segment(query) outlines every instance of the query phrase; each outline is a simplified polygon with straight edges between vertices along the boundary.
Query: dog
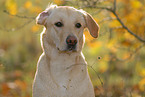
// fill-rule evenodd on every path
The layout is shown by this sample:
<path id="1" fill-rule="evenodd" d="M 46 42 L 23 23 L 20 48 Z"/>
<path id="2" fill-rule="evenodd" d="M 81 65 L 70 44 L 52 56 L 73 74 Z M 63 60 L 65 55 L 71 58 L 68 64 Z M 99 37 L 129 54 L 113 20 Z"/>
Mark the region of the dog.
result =
<path id="1" fill-rule="evenodd" d="M 92 37 L 97 38 L 98 36 L 99 30 L 99 26 L 90 14 L 82 10 L 75 9 L 74 7 L 66 6 L 64 6 L 50 5 L 46 10 L 42 12 L 38 15 L 36 19 L 36 23 L 44 26 L 44 28 L 41 34 L 41 43 L 43 51 L 43 52 L 38 61 L 37 68 L 33 84 L 33 97 L 95 97 L 94 89 L 89 76 L 87 69 L 87 64 L 84 57 L 82 53 L 82 49 L 84 44 L 85 38 L 83 31 L 87 27 L 89 31 L 92 36 Z"/>

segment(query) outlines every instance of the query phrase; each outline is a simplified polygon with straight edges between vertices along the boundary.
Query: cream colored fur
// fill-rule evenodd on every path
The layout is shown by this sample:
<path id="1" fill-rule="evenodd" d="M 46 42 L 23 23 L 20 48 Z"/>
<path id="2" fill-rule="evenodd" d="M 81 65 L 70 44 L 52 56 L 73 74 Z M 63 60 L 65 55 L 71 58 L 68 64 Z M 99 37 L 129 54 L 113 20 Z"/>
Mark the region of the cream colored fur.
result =
<path id="1" fill-rule="evenodd" d="M 84 42 L 84 38 L 83 31 L 86 26 L 89 30 L 91 35 L 96 38 L 98 35 L 99 26 L 89 14 L 81 10 L 78 10 L 72 7 L 62 6 L 50 5 L 46 10 L 39 14 L 36 20 L 37 24 L 44 25 L 44 29 L 42 33 L 41 34 L 41 45 L 42 43 L 43 52 L 38 61 L 37 68 L 34 80 L 33 87 L 33 97 L 95 97 L 93 86 L 90 79 L 87 69 L 87 64 L 84 57 L 82 53 L 82 49 Z M 66 39 L 68 35 L 72 35 L 76 37 L 78 42 L 76 45 L 76 51 L 68 51 L 67 48 Z M 56 22 L 60 22 L 60 20 L 63 24 L 63 27 L 57 27 L 54 25 Z M 82 25 L 81 28 L 76 28 L 74 24 L 79 23 Z"/>

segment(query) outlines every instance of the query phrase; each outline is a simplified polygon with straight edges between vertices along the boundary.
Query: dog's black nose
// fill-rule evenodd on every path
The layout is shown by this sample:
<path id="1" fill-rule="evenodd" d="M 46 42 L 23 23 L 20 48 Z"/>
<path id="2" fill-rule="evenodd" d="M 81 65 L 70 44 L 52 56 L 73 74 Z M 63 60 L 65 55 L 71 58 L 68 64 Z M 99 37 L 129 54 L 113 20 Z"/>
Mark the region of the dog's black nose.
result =
<path id="1" fill-rule="evenodd" d="M 76 45 L 77 44 L 77 40 L 75 36 L 68 36 L 66 40 L 66 43 L 69 45 Z"/>
<path id="2" fill-rule="evenodd" d="M 74 36 L 68 36 L 66 40 L 67 46 L 68 44 L 68 49 L 70 50 L 74 50 L 76 46 L 77 42 L 77 38 Z"/>

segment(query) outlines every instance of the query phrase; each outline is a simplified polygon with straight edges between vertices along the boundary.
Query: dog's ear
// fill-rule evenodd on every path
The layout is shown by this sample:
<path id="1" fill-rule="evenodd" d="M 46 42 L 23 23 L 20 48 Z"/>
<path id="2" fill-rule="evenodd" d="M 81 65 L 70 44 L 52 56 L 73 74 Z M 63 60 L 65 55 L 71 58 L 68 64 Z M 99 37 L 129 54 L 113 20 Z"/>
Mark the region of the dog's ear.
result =
<path id="1" fill-rule="evenodd" d="M 57 5 L 49 5 L 46 9 L 46 10 L 40 13 L 36 18 L 36 23 L 41 25 L 45 25 L 46 24 L 46 20 L 49 16 L 51 13 L 53 9 L 57 7 Z"/>
<path id="2" fill-rule="evenodd" d="M 36 23 L 41 25 L 45 25 L 45 23 L 46 17 L 47 19 L 49 14 L 48 11 L 44 11 L 40 13 L 36 18 Z"/>
<path id="3" fill-rule="evenodd" d="M 89 31 L 92 36 L 92 37 L 97 38 L 99 33 L 99 26 L 90 14 L 85 12 L 85 16 L 86 26 L 87 27 Z"/>

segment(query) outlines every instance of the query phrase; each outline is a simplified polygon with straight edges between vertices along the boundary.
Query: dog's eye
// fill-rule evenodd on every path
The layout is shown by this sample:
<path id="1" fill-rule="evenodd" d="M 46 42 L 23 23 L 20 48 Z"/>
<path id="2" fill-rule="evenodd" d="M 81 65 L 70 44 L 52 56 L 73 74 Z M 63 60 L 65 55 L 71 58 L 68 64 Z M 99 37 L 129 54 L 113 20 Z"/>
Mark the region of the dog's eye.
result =
<path id="1" fill-rule="evenodd" d="M 57 22 L 56 24 L 55 22 L 55 26 L 60 27 L 64 26 L 63 25 L 61 22 Z"/>
<path id="2" fill-rule="evenodd" d="M 78 22 L 75 26 L 75 27 L 80 28 L 82 25 L 79 23 Z"/>

